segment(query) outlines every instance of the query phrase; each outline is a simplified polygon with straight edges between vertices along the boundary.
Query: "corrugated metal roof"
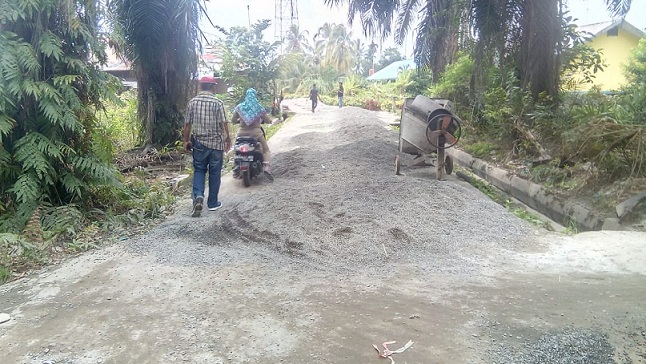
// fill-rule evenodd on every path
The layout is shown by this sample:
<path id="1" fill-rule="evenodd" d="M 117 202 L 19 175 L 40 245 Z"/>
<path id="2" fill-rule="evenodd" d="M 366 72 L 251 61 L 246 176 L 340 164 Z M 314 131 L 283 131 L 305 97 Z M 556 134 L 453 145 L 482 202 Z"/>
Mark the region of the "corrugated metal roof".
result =
<path id="1" fill-rule="evenodd" d="M 402 70 L 415 69 L 417 67 L 414 60 L 402 60 L 394 62 L 375 73 L 367 78 L 368 81 L 394 80 L 396 80 L 398 75 Z"/>
<path id="2" fill-rule="evenodd" d="M 621 26 L 625 30 L 630 33 L 640 38 L 645 36 L 644 32 L 640 30 L 634 26 L 623 19 L 619 19 L 612 21 L 607 21 L 603 22 L 584 25 L 577 27 L 577 31 L 581 32 L 590 33 L 594 37 L 598 36 L 616 26 Z"/>
<path id="3" fill-rule="evenodd" d="M 603 22 L 583 25 L 577 27 L 577 31 L 580 32 L 589 33 L 593 36 L 596 36 L 605 30 L 612 27 L 613 22 L 611 21 L 605 21 L 607 22 Z"/>

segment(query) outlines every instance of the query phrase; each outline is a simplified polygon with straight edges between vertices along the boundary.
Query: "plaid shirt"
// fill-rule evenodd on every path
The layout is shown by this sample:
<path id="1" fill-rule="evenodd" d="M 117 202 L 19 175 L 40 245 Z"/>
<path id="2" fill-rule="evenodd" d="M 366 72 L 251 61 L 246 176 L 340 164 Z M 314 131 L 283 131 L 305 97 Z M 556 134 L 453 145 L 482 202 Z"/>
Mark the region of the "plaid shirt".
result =
<path id="1" fill-rule="evenodd" d="M 223 102 L 210 92 L 206 91 L 202 91 L 188 102 L 186 115 L 185 124 L 191 124 L 192 135 L 201 143 L 210 149 L 221 150 L 225 150 L 224 142 L 225 136 L 223 135 L 224 125 L 227 121 Z"/>

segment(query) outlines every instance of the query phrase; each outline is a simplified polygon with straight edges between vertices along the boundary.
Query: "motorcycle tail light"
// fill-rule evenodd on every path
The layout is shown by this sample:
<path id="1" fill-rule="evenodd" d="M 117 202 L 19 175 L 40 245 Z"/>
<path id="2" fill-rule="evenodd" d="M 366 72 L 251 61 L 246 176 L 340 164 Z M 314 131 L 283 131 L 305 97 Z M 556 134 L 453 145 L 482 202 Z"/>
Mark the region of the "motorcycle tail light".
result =
<path id="1" fill-rule="evenodd" d="M 237 148 L 238 151 L 244 153 L 250 152 L 254 150 L 254 147 L 248 144 L 241 144 L 243 145 L 239 145 Z"/>

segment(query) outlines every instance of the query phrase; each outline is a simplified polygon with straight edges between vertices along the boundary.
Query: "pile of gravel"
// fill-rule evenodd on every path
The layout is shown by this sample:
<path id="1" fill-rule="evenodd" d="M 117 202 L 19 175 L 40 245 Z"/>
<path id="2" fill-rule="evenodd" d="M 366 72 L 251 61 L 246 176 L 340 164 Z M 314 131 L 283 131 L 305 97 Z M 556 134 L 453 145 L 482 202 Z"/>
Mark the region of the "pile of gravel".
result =
<path id="1" fill-rule="evenodd" d="M 270 141 L 275 179 L 273 184 L 257 181 L 251 188 L 243 188 L 239 180 L 233 180 L 229 175 L 224 177 L 221 195 L 224 207 L 216 212 L 206 212 L 200 220 L 187 217 L 188 207 L 180 208 L 180 213 L 132 244 L 134 250 L 155 252 L 162 260 L 179 264 L 200 264 L 215 265 L 225 262 L 261 259 L 284 261 L 331 271 L 390 271 L 389 264 L 410 264 L 423 271 L 474 274 L 481 269 L 490 249 L 512 249 L 534 229 L 479 192 L 453 178 L 443 182 L 435 180 L 435 167 L 403 168 L 404 176 L 395 176 L 393 159 L 397 153 L 398 132 L 389 127 L 381 114 L 353 107 L 338 108 L 323 107 L 320 111 L 300 114 L 287 123 Z M 404 155 L 405 163 L 414 157 Z"/>
<path id="2" fill-rule="evenodd" d="M 516 364 L 531 364 L 540 363 L 563 364 L 615 364 L 613 347 L 609 342 L 607 335 L 601 332 L 569 328 L 554 332 L 547 333 L 541 336 L 535 341 L 527 344 L 519 349 L 503 346 L 492 350 L 492 355 L 495 363 Z"/>

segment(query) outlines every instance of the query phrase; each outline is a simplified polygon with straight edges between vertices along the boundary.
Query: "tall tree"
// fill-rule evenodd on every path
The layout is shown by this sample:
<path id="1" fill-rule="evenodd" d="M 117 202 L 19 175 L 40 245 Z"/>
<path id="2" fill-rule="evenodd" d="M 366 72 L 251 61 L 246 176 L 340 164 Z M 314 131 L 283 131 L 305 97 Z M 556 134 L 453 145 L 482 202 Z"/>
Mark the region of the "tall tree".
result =
<path id="1" fill-rule="evenodd" d="M 378 63 L 375 67 L 375 71 L 382 69 L 392 63 L 398 61 L 403 60 L 403 57 L 398 49 L 394 47 L 387 47 L 381 55 L 380 59 Z"/>
<path id="2" fill-rule="evenodd" d="M 362 64 L 363 74 L 368 77 L 370 69 L 374 70 L 375 64 L 375 60 L 378 48 L 378 45 L 373 41 L 368 45 L 367 49 L 363 58 L 363 66 Z"/>
<path id="3" fill-rule="evenodd" d="M 269 20 L 263 20 L 252 25 L 250 29 L 243 27 L 235 27 L 230 29 L 224 43 L 225 49 L 222 70 L 223 76 L 234 85 L 234 94 L 241 99 L 246 89 L 251 87 L 255 88 L 262 99 L 271 102 L 277 89 L 276 80 L 279 73 L 280 59 L 278 55 L 280 42 L 270 43 L 263 39 L 263 33 L 270 25 Z"/>
<path id="4" fill-rule="evenodd" d="M 315 45 L 314 50 L 315 55 L 322 59 L 321 65 L 324 66 L 328 65 L 333 67 L 337 70 L 339 74 L 345 74 L 352 69 L 355 59 L 354 47 L 352 37 L 352 32 L 347 29 L 343 24 L 326 23 L 320 27 L 314 38 Z"/>
<path id="5" fill-rule="evenodd" d="M 200 13 L 204 8 L 201 0 L 107 0 L 114 28 L 113 43 L 132 62 L 137 79 L 139 104 L 138 111 L 139 118 L 145 123 L 146 143 L 168 144 L 178 139 L 183 119 L 183 110 L 191 94 L 190 79 L 197 70 L 197 51 L 200 47 L 198 22 Z"/>
<path id="6" fill-rule="evenodd" d="M 558 89 L 558 57 L 560 18 L 561 0 L 454 0 L 323 0 L 327 4 L 349 3 L 348 19 L 351 24 L 358 14 L 367 35 L 387 37 L 395 30 L 396 40 L 401 43 L 415 20 L 412 14 L 419 14 L 415 52 L 415 59 L 417 64 L 432 67 L 434 80 L 453 59 L 459 44 L 460 27 L 467 23 L 463 19 L 472 18 L 473 33 L 477 34 L 476 59 L 480 59 L 486 55 L 491 59 L 510 60 L 519 71 L 520 83 L 530 90 L 535 97 L 542 91 L 554 96 Z M 621 16 L 626 14 L 630 8 L 631 0 L 604 0 L 613 14 Z M 397 16 L 395 28 L 392 24 Z M 465 35 L 468 30 L 461 30 Z"/>
<path id="7" fill-rule="evenodd" d="M 354 43 L 352 39 L 352 32 L 347 29 L 343 24 L 336 24 L 332 29 L 329 40 L 326 53 L 326 63 L 336 68 L 339 74 L 344 75 L 350 71 L 355 61 L 355 53 L 353 50 Z"/>
<path id="8" fill-rule="evenodd" d="M 286 50 L 290 53 L 305 53 L 310 47 L 308 40 L 309 31 L 305 30 L 301 32 L 298 25 L 292 24 L 289 29 L 286 40 L 287 44 Z"/>
<path id="9" fill-rule="evenodd" d="M 559 17 L 560 13 L 559 0 L 526 0 L 521 22 L 522 36 L 521 45 L 519 53 L 522 73 L 520 78 L 522 87 L 531 91 L 534 98 L 538 97 L 539 93 L 544 92 L 552 97 L 558 95 L 560 67 L 557 62 L 558 54 L 562 51 L 557 47 L 561 38 Z"/>
<path id="10" fill-rule="evenodd" d="M 366 52 L 365 45 L 366 44 L 361 41 L 361 39 L 356 39 L 354 43 L 355 61 L 355 67 L 354 72 L 357 74 L 361 74 L 364 61 L 364 55 Z"/>

